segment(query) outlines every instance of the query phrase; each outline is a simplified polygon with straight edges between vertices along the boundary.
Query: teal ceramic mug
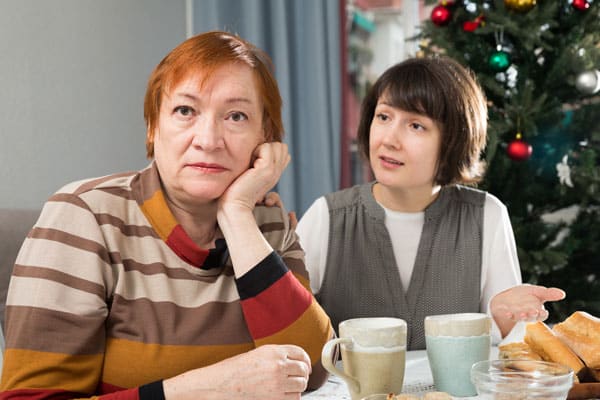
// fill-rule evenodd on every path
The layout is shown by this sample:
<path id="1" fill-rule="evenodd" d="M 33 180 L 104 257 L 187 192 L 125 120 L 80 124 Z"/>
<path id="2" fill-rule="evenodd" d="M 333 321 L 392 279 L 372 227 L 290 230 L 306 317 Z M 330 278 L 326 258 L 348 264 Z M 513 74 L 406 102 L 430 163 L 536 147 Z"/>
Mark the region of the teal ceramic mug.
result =
<path id="1" fill-rule="evenodd" d="M 488 315 L 480 313 L 459 313 L 455 314 L 435 315 L 426 317 L 424 322 L 425 326 L 426 346 L 428 359 L 434 382 L 437 390 L 446 392 L 457 397 L 475 396 L 477 392 L 469 377 L 472 365 L 477 362 L 489 359 L 491 347 L 491 319 Z"/>

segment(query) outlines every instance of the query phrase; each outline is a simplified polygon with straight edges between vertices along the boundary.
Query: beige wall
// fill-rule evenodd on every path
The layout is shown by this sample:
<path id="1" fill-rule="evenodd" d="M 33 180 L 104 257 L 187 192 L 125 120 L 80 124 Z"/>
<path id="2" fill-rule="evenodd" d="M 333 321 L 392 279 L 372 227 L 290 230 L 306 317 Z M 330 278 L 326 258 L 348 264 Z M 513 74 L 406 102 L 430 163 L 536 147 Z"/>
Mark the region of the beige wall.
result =
<path id="1" fill-rule="evenodd" d="M 152 69 L 169 50 L 185 38 L 185 0 L 58 0 L 48 1 L 26 0 L 0 0 L 0 207 L 40 208 L 47 197 L 67 182 L 127 170 L 138 169 L 146 165 L 142 106 L 146 80 Z"/>

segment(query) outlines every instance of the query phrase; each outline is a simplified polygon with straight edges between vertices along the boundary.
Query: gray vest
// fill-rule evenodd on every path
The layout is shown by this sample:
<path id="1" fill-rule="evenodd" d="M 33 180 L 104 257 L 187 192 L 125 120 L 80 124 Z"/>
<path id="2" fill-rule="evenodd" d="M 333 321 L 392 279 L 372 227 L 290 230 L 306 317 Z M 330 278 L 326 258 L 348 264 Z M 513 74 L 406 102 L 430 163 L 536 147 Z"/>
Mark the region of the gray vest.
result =
<path id="1" fill-rule="evenodd" d="M 330 222 L 329 243 L 325 276 L 317 299 L 330 316 L 333 326 L 337 329 L 339 322 L 349 318 L 382 316 L 403 318 L 408 324 L 408 350 L 425 348 L 424 318 L 428 315 L 464 312 L 480 312 L 480 294 L 482 239 L 485 192 L 460 186 L 443 187 L 439 196 L 425 211 L 425 219 L 408 292 L 404 293 L 390 238 L 384 222 L 386 212 L 377 203 L 372 194 L 372 182 L 330 194 L 325 196 L 329 207 Z"/>

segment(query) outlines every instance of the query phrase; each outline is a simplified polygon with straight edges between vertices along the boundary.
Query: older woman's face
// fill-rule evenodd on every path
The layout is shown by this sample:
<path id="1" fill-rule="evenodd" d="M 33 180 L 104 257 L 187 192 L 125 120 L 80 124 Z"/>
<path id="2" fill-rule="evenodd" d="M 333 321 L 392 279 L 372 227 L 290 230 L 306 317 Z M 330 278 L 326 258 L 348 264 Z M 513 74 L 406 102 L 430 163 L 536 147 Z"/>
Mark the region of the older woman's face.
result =
<path id="1" fill-rule="evenodd" d="M 244 65 L 232 64 L 223 66 L 214 71 L 201 85 L 203 76 L 192 74 L 164 95 L 160 110 L 158 128 L 154 142 L 155 159 L 164 185 L 170 198 L 174 201 L 185 204 L 202 204 L 218 199 L 232 182 L 249 167 L 254 149 L 263 141 L 264 136 L 262 120 L 263 116 L 263 105 L 259 97 L 252 70 Z"/>

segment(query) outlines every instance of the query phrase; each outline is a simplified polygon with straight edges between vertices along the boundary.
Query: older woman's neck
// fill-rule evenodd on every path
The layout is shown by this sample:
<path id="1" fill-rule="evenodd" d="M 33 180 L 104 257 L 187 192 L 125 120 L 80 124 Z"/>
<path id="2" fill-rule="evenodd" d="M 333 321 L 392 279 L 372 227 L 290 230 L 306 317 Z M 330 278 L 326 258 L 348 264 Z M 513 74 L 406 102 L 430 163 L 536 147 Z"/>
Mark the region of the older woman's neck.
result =
<path id="1" fill-rule="evenodd" d="M 213 247 L 216 239 L 222 237 L 217 224 L 217 201 L 192 208 L 179 205 L 169 199 L 167 202 L 175 218 L 187 234 L 199 247 L 207 249 Z"/>

